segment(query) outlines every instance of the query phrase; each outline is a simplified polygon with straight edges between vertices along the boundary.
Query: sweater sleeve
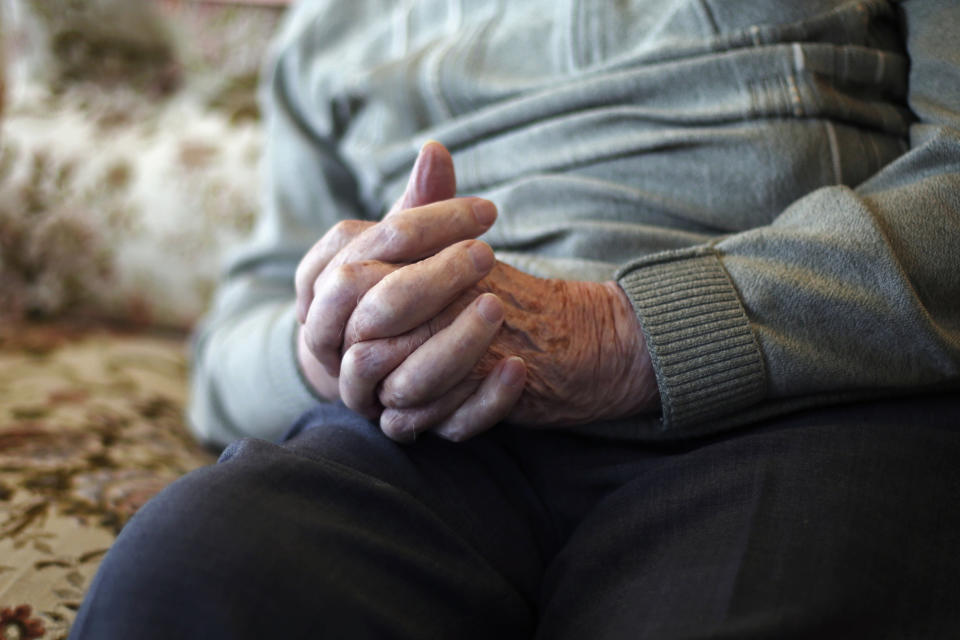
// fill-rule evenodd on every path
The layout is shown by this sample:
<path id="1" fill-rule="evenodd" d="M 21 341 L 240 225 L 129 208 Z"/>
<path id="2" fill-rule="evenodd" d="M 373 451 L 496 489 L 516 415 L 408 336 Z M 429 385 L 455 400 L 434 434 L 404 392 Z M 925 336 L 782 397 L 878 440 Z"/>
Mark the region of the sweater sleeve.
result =
<path id="1" fill-rule="evenodd" d="M 910 130 L 910 150 L 857 188 L 836 186 L 819 189 L 788 206 L 770 225 L 728 236 L 694 248 L 655 255 L 622 266 L 616 277 L 633 304 L 652 355 L 662 399 L 662 420 L 639 425 L 642 437 L 686 437 L 708 433 L 801 408 L 884 395 L 904 395 L 958 388 L 960 381 L 960 53 L 960 5 L 950 0 L 906 0 L 898 6 L 910 64 L 908 100 L 916 119 Z"/>
<path id="2" fill-rule="evenodd" d="M 192 377 L 188 421 L 197 438 L 219 446 L 239 437 L 253 436 L 277 441 L 300 414 L 321 400 L 312 391 L 299 369 L 295 355 L 294 272 L 305 251 L 340 219 L 362 217 L 354 177 L 338 154 L 334 138 L 337 128 L 335 115 L 304 109 L 304 93 L 316 88 L 316 75 L 309 65 L 312 58 L 300 49 L 316 42 L 296 37 L 297 32 L 320 25 L 336 34 L 338 21 L 295 9 L 274 46 L 268 79 L 261 95 L 265 113 L 265 188 L 263 210 L 251 240 L 230 262 L 209 312 L 194 334 Z"/>

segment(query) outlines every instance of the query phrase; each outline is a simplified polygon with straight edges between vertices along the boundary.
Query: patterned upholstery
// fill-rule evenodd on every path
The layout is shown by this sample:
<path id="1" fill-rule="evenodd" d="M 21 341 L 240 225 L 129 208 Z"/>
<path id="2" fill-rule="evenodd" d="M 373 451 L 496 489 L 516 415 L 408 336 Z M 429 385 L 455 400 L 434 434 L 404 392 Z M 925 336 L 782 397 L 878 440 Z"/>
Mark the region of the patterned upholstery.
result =
<path id="1" fill-rule="evenodd" d="M 207 303 L 225 255 L 249 233 L 255 217 L 261 133 L 254 91 L 266 44 L 282 13 L 277 7 L 169 0 L 2 0 L 3 67 L 6 89 L 0 133 L 0 638 L 65 638 L 83 594 L 116 533 L 143 502 L 183 473 L 216 459 L 190 439 L 183 422 L 187 371 L 186 334 Z"/>

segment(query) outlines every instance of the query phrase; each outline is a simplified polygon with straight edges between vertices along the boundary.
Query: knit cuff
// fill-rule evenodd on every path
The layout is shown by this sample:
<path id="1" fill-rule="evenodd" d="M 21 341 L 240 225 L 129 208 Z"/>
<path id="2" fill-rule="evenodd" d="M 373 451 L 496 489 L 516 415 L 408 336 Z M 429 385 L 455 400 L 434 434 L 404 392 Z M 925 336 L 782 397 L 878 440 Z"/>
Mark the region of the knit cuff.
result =
<path id="1" fill-rule="evenodd" d="M 654 256 L 630 263 L 619 270 L 616 277 L 632 303 L 642 328 L 655 370 L 662 403 L 662 427 L 665 431 L 698 433 L 704 431 L 702 423 L 710 419 L 721 418 L 757 403 L 765 397 L 766 377 L 762 356 L 745 311 L 734 286 L 714 249 L 699 247 Z"/>

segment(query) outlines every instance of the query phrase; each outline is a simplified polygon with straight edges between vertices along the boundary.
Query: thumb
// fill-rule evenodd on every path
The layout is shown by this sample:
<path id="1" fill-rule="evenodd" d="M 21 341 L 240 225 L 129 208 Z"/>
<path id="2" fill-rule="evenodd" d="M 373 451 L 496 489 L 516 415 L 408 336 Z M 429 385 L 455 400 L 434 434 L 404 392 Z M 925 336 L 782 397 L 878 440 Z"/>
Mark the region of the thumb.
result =
<path id="1" fill-rule="evenodd" d="M 410 176 L 404 193 L 389 211 L 388 216 L 400 211 L 452 198 L 456 195 L 456 179 L 452 157 L 444 145 L 439 142 L 431 140 L 424 144 L 420 151 Z"/>

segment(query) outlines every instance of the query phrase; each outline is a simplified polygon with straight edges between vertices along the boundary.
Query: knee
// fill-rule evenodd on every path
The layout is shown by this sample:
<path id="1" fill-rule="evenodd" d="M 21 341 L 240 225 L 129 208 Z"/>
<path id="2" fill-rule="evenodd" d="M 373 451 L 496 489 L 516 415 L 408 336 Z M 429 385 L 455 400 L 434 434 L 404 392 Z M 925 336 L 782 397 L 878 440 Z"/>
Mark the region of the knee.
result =
<path id="1" fill-rule="evenodd" d="M 101 565 L 77 618 L 71 638 L 132 637 L 150 637 L 145 630 L 153 628 L 172 630 L 183 620 L 191 620 L 193 625 L 182 637 L 218 637 L 235 623 L 231 612 L 208 605 L 221 600 L 224 587 L 250 578 L 257 570 L 252 564 L 262 550 L 263 518 L 259 515 L 257 486 L 268 473 L 256 456 L 247 456 L 196 470 L 173 483 L 144 505 L 123 529 Z M 207 636 L 196 624 L 216 630 L 216 635 Z M 180 637 L 172 632 L 168 637 Z"/>
<path id="2" fill-rule="evenodd" d="M 278 448 L 264 441 L 246 440 L 233 445 L 224 453 L 219 463 L 193 471 L 174 482 L 145 504 L 123 529 L 108 555 L 111 561 L 107 566 L 135 563 L 138 579 L 143 580 L 145 575 L 180 570 L 177 564 L 197 566 L 194 560 L 202 559 L 204 565 L 233 553 L 242 553 L 258 543 L 254 538 L 262 528 L 253 525 L 262 520 L 264 508 L 272 502 L 261 495 L 271 487 L 275 455 L 269 450 Z"/>

